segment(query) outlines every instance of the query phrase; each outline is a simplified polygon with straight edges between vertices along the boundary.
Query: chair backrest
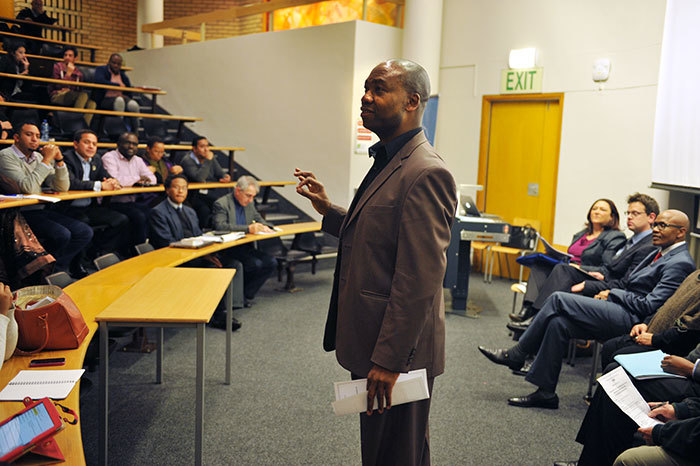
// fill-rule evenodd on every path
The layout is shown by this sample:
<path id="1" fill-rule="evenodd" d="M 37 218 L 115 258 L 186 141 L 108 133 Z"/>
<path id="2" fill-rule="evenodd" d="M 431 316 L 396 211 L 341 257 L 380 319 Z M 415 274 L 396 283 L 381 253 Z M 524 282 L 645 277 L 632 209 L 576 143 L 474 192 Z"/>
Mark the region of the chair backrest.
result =
<path id="1" fill-rule="evenodd" d="M 53 122 L 56 129 L 55 133 L 56 133 L 63 137 L 72 137 L 76 131 L 88 128 L 84 118 L 84 114 L 80 113 L 59 111 L 53 111 Z"/>
<path id="2" fill-rule="evenodd" d="M 155 249 L 152 244 L 148 243 L 150 242 L 144 242 L 146 243 L 142 243 L 135 246 L 135 249 L 138 255 L 144 254 L 148 252 L 154 251 Z"/>
<path id="3" fill-rule="evenodd" d="M 280 237 L 276 237 L 267 239 L 258 241 L 258 249 L 263 252 L 276 258 L 282 258 L 286 257 L 288 250 L 282 241 Z"/>
<path id="4" fill-rule="evenodd" d="M 109 140 L 116 142 L 120 135 L 127 131 L 126 125 L 121 117 L 105 116 L 104 119 L 104 125 L 103 129 L 104 133 Z"/>
<path id="5" fill-rule="evenodd" d="M 119 258 L 116 254 L 112 253 L 108 253 L 96 258 L 95 258 L 93 262 L 97 270 L 101 270 L 105 268 L 120 262 Z"/>
<path id="6" fill-rule="evenodd" d="M 57 272 L 52 274 L 45 277 L 44 279 L 47 284 L 52 285 L 59 286 L 61 289 L 76 281 L 72 277 L 65 272 Z"/>

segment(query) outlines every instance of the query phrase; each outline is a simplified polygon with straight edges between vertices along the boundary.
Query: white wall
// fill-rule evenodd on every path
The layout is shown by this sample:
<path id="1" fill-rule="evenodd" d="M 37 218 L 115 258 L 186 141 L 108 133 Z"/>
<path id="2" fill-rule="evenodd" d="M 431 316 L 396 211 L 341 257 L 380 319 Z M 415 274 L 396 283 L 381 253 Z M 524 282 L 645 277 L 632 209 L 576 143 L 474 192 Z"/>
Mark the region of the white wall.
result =
<path id="1" fill-rule="evenodd" d="M 351 117 L 356 106 L 353 97 L 355 23 L 345 23 L 327 26 L 244 36 L 127 53 L 124 60 L 136 69 L 131 73 L 132 82 L 154 84 L 168 91 L 167 95 L 158 98 L 158 102 L 171 113 L 204 117 L 204 121 L 195 123 L 194 129 L 209 138 L 214 144 L 244 146 L 246 151 L 236 153 L 236 159 L 249 170 L 267 180 L 293 180 L 292 174 L 295 166 L 313 170 L 326 185 L 331 196 L 341 202 L 348 202 L 350 165 L 349 150 L 352 146 Z M 293 202 L 297 196 L 291 186 L 279 189 Z M 296 203 L 310 213 L 314 211 L 307 201 Z"/>
<path id="2" fill-rule="evenodd" d="M 482 95 L 499 93 L 500 70 L 506 68 L 509 49 L 536 46 L 540 54 L 539 65 L 544 67 L 544 92 L 565 92 L 554 237 L 556 243 L 568 244 L 572 234 L 581 227 L 585 212 L 596 197 L 610 197 L 622 212 L 626 209 L 625 198 L 630 192 L 639 191 L 653 195 L 663 207 L 667 204 L 668 192 L 649 189 L 656 90 L 665 7 L 665 2 L 657 0 L 586 0 L 532 0 L 525 2 L 514 0 L 444 0 L 440 95 L 436 144 L 459 183 L 476 183 Z M 592 60 L 606 57 L 612 60 L 611 77 L 600 92 L 591 79 Z"/>

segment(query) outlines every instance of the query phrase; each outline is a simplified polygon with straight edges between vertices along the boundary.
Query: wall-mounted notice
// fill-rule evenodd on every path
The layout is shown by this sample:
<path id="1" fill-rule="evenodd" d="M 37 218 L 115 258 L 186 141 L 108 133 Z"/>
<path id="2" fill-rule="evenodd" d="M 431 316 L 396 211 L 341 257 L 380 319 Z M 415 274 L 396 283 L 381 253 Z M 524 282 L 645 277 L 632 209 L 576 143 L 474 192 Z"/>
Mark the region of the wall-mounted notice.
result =
<path id="1" fill-rule="evenodd" d="M 369 147 L 379 141 L 378 137 L 368 129 L 364 127 L 361 119 L 358 119 L 355 130 L 356 135 L 355 138 L 355 148 L 354 150 L 356 154 L 367 155 Z"/>

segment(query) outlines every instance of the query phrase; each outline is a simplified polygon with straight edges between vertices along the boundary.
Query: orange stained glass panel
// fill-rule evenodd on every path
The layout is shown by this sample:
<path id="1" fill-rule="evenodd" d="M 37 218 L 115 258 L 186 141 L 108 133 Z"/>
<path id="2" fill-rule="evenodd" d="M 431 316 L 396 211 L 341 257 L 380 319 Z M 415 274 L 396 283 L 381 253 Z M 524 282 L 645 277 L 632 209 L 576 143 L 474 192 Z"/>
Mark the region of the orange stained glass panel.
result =
<path id="1" fill-rule="evenodd" d="M 278 10 L 273 13 L 273 30 L 284 30 L 335 23 L 362 19 L 363 0 L 330 0 L 321 3 Z M 367 5 L 367 21 L 392 26 L 398 26 L 398 9 L 396 4 L 386 2 L 382 0 L 368 0 Z"/>

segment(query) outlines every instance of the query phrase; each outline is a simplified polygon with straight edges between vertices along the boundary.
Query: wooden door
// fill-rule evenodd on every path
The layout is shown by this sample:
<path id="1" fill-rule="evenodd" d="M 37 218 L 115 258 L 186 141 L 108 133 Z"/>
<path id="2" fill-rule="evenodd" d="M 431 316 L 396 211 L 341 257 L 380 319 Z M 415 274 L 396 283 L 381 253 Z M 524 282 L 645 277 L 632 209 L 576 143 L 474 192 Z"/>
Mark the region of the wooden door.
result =
<path id="1" fill-rule="evenodd" d="M 539 219 L 541 223 L 540 233 L 551 243 L 553 232 L 563 98 L 563 94 L 539 94 L 524 96 L 485 96 L 483 101 L 478 183 L 485 187 L 477 196 L 477 203 L 482 211 L 500 216 L 509 223 L 517 217 Z M 518 276 L 514 258 L 510 258 L 512 276 Z M 503 259 L 501 263 L 502 276 L 506 275 L 506 266 Z M 500 269 L 495 266 L 494 273 Z"/>

